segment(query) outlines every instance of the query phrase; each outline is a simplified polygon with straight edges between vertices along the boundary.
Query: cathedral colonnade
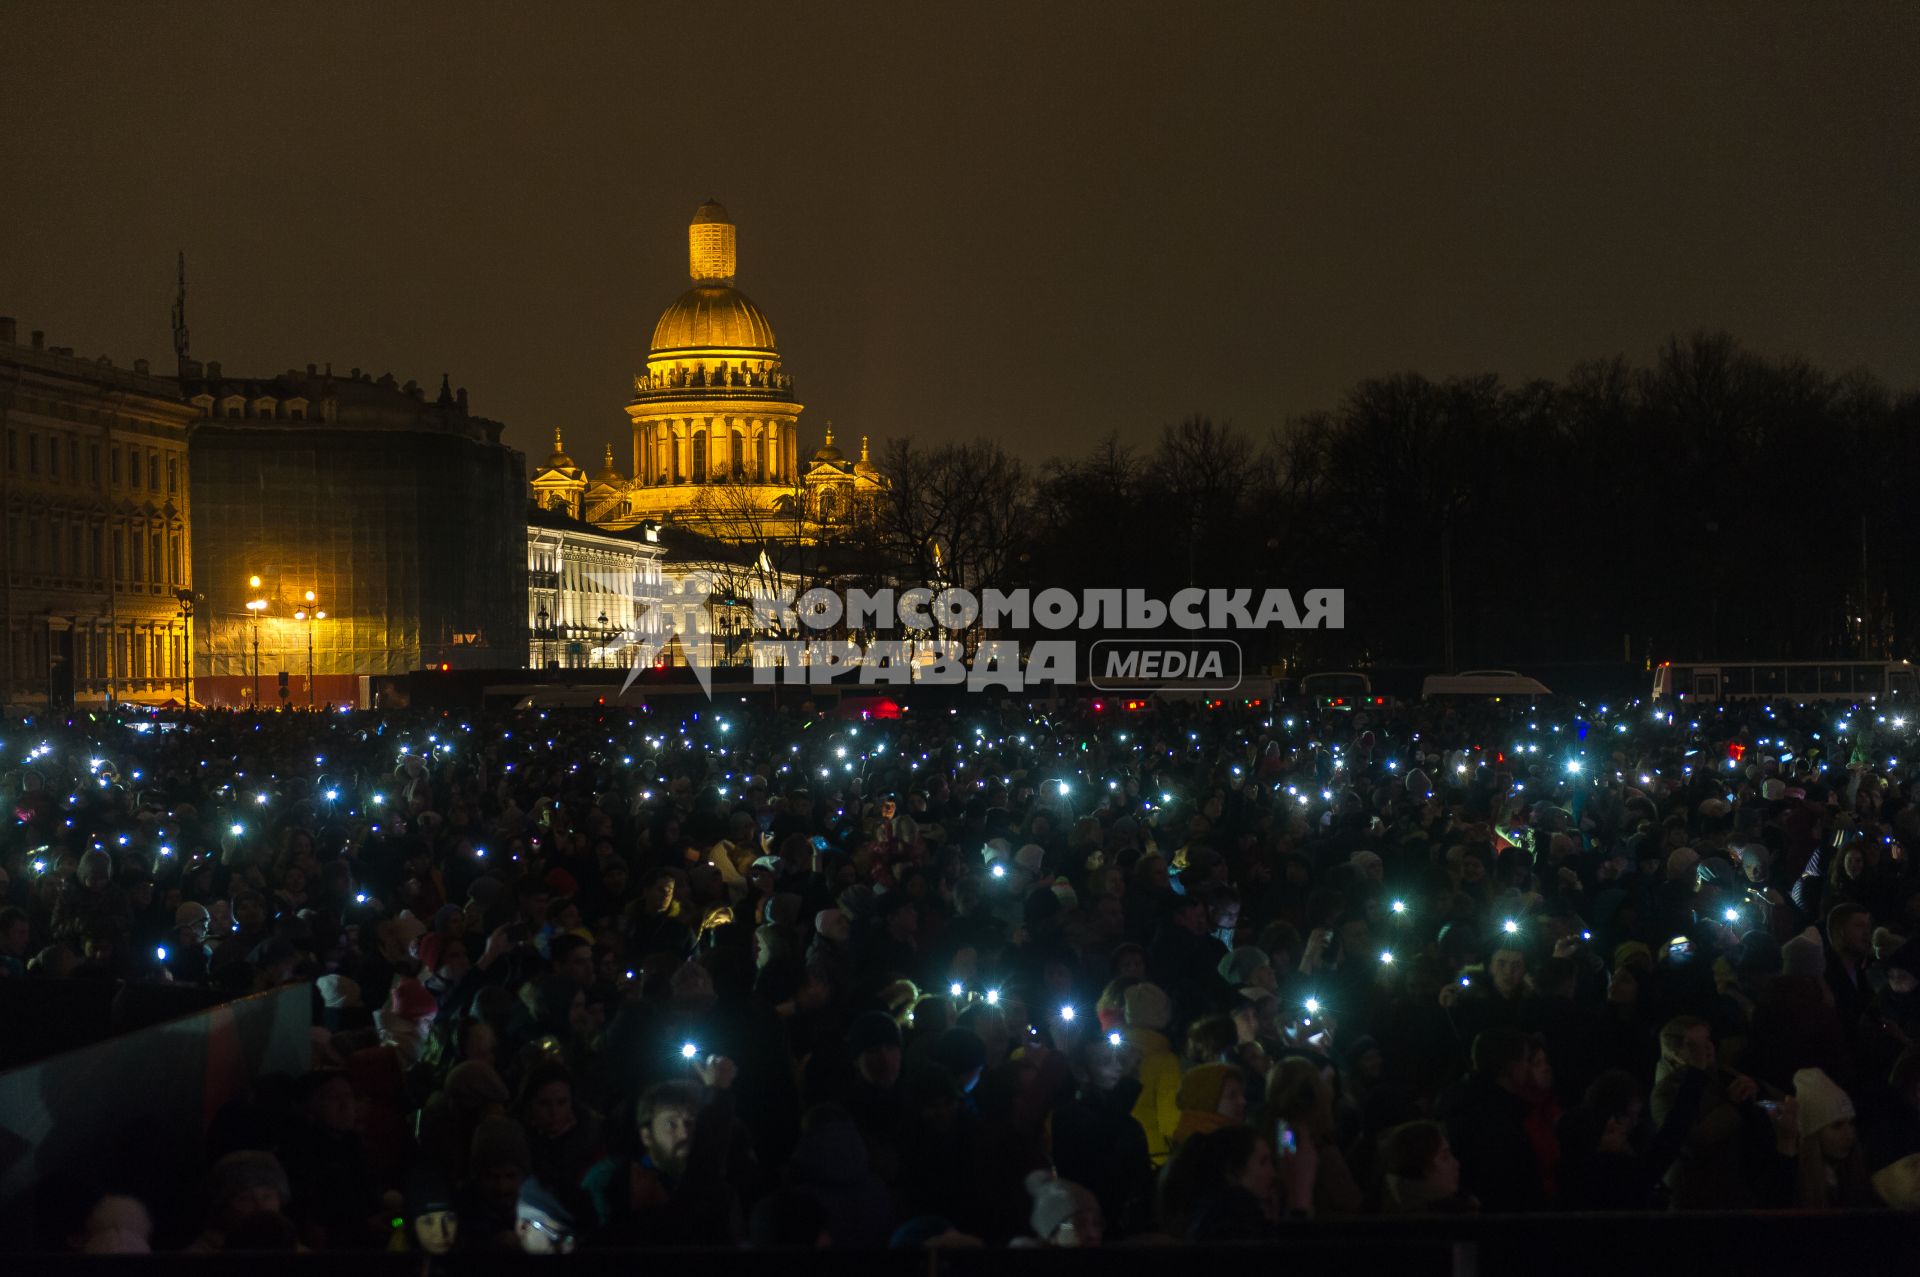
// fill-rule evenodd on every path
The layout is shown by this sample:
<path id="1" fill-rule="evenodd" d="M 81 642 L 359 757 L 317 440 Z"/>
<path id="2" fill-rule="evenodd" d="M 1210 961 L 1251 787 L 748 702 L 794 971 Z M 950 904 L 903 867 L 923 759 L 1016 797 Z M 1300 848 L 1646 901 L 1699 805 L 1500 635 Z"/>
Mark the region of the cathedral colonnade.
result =
<path id="1" fill-rule="evenodd" d="M 726 482 L 738 473 L 754 483 L 791 483 L 799 471 L 794 422 L 765 416 L 694 415 L 651 418 L 635 421 L 633 471 L 643 487 L 664 484 Z"/>

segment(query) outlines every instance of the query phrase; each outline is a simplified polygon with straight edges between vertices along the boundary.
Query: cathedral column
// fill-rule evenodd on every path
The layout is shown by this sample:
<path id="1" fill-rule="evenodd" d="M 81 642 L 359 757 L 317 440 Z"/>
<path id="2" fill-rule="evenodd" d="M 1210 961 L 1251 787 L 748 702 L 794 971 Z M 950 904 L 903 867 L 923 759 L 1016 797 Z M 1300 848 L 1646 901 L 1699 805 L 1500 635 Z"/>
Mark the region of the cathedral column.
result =
<path id="1" fill-rule="evenodd" d="M 768 481 L 777 481 L 780 475 L 781 445 L 779 425 L 774 421 L 770 420 L 766 423 L 767 475 Z"/>

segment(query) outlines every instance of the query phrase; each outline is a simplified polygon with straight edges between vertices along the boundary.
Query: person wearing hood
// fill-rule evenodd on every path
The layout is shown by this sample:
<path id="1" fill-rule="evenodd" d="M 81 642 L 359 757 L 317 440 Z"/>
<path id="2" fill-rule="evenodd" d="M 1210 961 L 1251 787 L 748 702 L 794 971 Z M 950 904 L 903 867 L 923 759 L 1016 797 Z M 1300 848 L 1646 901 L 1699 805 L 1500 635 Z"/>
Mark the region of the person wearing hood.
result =
<path id="1" fill-rule="evenodd" d="M 822 1105 L 810 1110 L 803 1121 L 800 1138 L 788 1162 L 788 1185 L 812 1199 L 821 1209 L 827 1231 L 836 1246 L 864 1249 L 884 1248 L 894 1226 L 895 1207 L 887 1185 L 873 1171 L 866 1143 L 850 1115 L 835 1105 Z"/>
<path id="2" fill-rule="evenodd" d="M 443 1088 L 429 1097 L 420 1114 L 419 1141 L 421 1156 L 435 1164 L 448 1182 L 458 1184 L 465 1180 L 474 1131 L 489 1117 L 504 1116 L 509 1097 L 506 1085 L 491 1063 L 467 1059 L 450 1070 Z"/>
<path id="3" fill-rule="evenodd" d="M 1145 1134 L 1150 1157 L 1156 1168 L 1165 1164 L 1170 1156 L 1169 1140 L 1180 1121 L 1178 1090 L 1180 1082 L 1180 1062 L 1165 1033 L 1172 1013 L 1170 999 L 1156 983 L 1144 982 L 1129 987 L 1124 994 L 1126 1026 L 1122 1031 L 1123 1041 L 1137 1054 L 1141 1091 L 1132 1113 Z"/>
<path id="4" fill-rule="evenodd" d="M 1247 1113 L 1245 1077 L 1235 1065 L 1223 1063 L 1209 1063 L 1189 1069 L 1182 1078 L 1175 1095 L 1181 1116 L 1169 1138 L 1169 1147 L 1176 1152 L 1182 1143 L 1193 1135 L 1243 1123 Z"/>

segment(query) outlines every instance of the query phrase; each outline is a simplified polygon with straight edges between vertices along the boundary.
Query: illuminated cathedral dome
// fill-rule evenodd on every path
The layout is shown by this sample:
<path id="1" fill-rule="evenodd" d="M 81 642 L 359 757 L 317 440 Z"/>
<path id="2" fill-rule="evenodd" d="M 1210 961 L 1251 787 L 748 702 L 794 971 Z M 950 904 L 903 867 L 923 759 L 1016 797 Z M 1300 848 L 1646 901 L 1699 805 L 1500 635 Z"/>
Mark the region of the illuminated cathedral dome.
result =
<path id="1" fill-rule="evenodd" d="M 699 285 L 682 294 L 662 315 L 654 331 L 649 353 L 678 350 L 741 349 L 772 353 L 777 351 L 773 329 L 763 313 L 743 294 L 730 286 Z"/>
<path id="2" fill-rule="evenodd" d="M 830 421 L 826 428 L 824 444 L 812 454 L 811 462 L 815 463 L 828 463 L 844 461 L 844 456 L 834 444 L 832 428 Z"/>
<path id="3" fill-rule="evenodd" d="M 777 350 L 773 329 L 762 311 L 732 285 L 736 271 L 736 231 L 724 207 L 711 200 L 701 205 L 689 226 L 689 273 L 695 285 L 668 307 L 656 325 L 649 352 L 721 349 L 773 352 Z"/>

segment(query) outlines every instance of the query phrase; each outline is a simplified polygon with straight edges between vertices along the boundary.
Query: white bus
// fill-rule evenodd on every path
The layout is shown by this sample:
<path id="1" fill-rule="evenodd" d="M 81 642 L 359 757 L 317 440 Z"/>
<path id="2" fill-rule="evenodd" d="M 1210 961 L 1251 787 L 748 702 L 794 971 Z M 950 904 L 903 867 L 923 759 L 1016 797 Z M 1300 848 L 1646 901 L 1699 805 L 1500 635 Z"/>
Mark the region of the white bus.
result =
<path id="1" fill-rule="evenodd" d="M 1874 698 L 1920 699 L 1920 683 L 1916 683 L 1916 670 L 1906 661 L 1833 661 L 1662 662 L 1654 671 L 1652 697 L 1655 703 L 1685 701 L 1706 702 L 1759 700 L 1789 702 L 1828 701 L 1863 702 Z"/>

